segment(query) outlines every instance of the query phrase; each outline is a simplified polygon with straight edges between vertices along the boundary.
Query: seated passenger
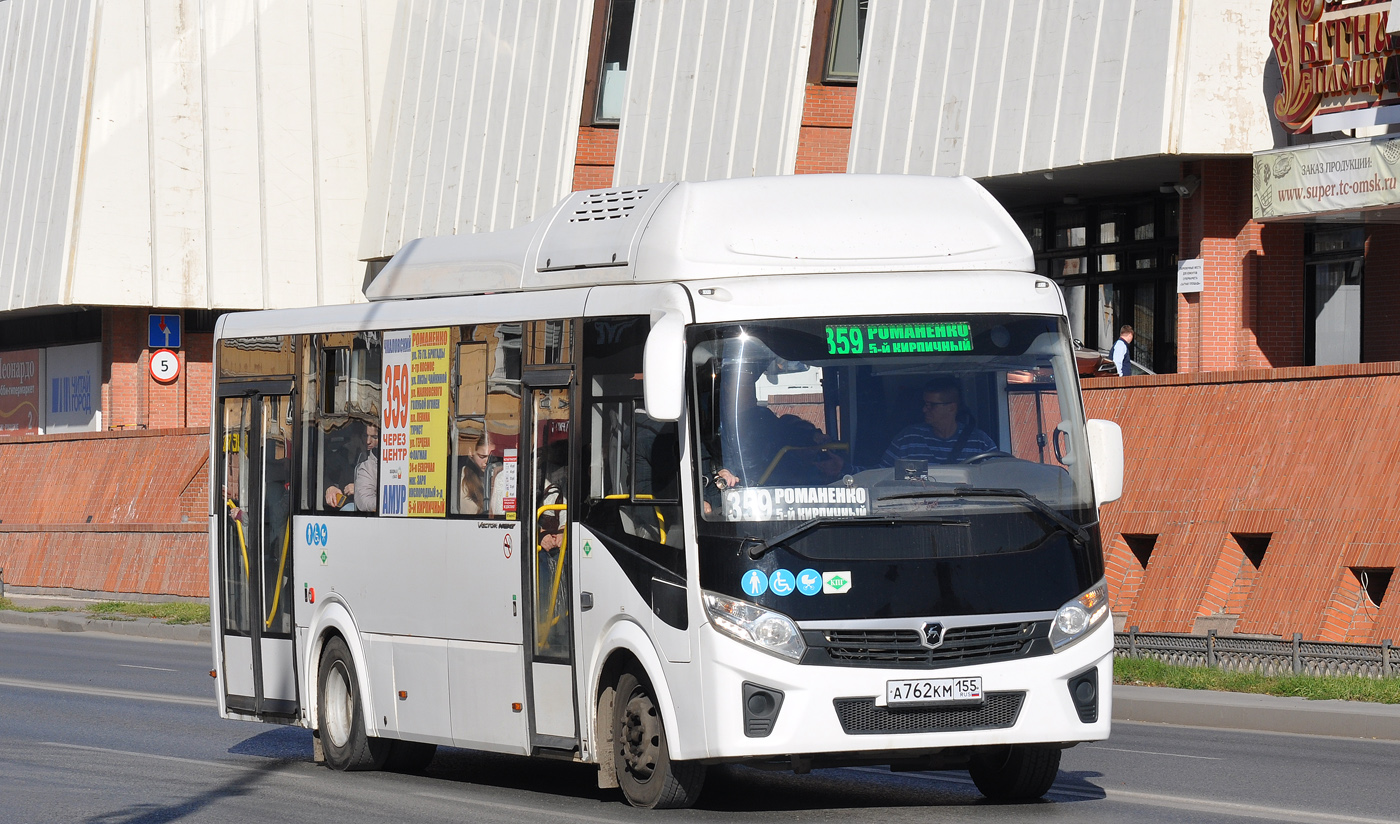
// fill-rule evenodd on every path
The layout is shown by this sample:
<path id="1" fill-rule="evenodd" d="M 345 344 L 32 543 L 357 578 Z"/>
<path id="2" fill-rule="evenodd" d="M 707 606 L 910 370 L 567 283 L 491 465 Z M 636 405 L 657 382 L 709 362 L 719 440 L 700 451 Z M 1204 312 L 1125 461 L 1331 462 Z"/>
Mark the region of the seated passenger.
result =
<path id="1" fill-rule="evenodd" d="M 925 460 L 932 464 L 952 464 L 985 452 L 998 450 L 997 445 L 986 433 L 974 426 L 970 418 L 961 414 L 961 390 L 957 381 L 950 377 L 940 377 L 930 380 L 923 388 L 922 422 L 906 427 L 890 442 L 880 466 L 891 467 L 901 460 Z"/>
<path id="2" fill-rule="evenodd" d="M 327 487 L 324 497 L 327 508 L 345 511 L 377 512 L 378 484 L 378 425 L 371 423 L 364 426 L 363 445 L 349 464 L 349 481 L 341 485 L 332 484 Z"/>

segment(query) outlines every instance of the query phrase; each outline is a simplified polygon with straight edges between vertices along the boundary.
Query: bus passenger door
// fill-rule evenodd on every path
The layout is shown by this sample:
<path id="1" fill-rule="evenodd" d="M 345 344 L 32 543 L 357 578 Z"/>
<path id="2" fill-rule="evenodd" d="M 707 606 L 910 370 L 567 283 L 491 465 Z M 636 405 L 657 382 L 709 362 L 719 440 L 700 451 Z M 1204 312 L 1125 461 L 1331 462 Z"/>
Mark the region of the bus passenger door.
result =
<path id="1" fill-rule="evenodd" d="M 529 503 L 520 507 L 532 551 L 523 553 L 532 612 L 531 655 L 529 675 L 533 746 L 572 750 L 578 742 L 574 687 L 573 588 L 574 548 L 570 533 L 569 447 L 572 406 L 567 369 L 524 375 L 528 414 L 529 472 L 520 496 Z"/>
<path id="2" fill-rule="evenodd" d="M 295 717 L 299 710 L 294 663 L 290 517 L 291 401 L 289 386 L 277 394 L 251 393 L 222 399 L 220 406 L 222 525 L 219 544 L 219 613 L 216 618 L 221 644 L 226 706 L 232 711 L 259 716 Z M 246 391 L 246 387 L 229 387 L 229 391 Z"/>

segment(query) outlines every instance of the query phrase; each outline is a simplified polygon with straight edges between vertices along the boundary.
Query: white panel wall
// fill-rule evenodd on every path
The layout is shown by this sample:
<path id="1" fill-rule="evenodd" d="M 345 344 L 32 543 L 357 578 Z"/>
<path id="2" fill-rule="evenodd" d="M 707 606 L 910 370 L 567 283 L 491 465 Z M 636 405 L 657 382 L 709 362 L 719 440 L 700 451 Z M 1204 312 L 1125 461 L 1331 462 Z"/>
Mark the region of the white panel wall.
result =
<path id="1" fill-rule="evenodd" d="M 49 0 L 45 2 L 0 2 L 0 308 L 14 308 L 58 302 L 64 295 L 68 262 L 66 247 L 71 227 L 69 216 L 77 175 L 75 156 L 81 129 L 83 69 L 92 17 L 91 0 Z"/>
<path id="2" fill-rule="evenodd" d="M 1269 0 L 945 0 L 873 0 L 867 22 L 850 157 L 849 171 L 957 174 L 985 177 L 1040 171 L 1118 159 L 1182 153 L 1243 154 L 1273 145 L 1262 86 L 1270 46 L 1267 35 Z"/>
<path id="3" fill-rule="evenodd" d="M 360 258 L 385 257 L 416 237 L 499 230 L 522 224 L 550 209 L 571 190 L 592 6 L 588 0 L 404 0 L 395 23 L 359 250 Z"/>
<path id="4" fill-rule="evenodd" d="M 625 102 L 622 114 L 614 174 L 615 185 L 676 180 L 699 180 L 794 173 L 816 0 L 638 0 L 635 13 Z"/>
<path id="5" fill-rule="evenodd" d="M 374 87 L 381 87 L 395 0 L 0 0 L 0 310 L 68 304 L 241 308 L 278 307 L 353 300 L 359 296 L 365 268 L 356 255 L 369 175 Z"/>

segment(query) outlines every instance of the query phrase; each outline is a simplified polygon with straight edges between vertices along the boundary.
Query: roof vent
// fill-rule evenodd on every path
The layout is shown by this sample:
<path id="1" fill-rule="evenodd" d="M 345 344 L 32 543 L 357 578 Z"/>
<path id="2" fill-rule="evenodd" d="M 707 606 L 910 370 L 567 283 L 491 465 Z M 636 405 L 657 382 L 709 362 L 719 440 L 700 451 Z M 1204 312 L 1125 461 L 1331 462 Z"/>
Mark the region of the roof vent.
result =
<path id="1" fill-rule="evenodd" d="M 568 222 L 575 223 L 624 218 L 628 217 L 649 190 L 648 188 L 624 189 L 587 192 L 584 199 L 573 208 Z"/>

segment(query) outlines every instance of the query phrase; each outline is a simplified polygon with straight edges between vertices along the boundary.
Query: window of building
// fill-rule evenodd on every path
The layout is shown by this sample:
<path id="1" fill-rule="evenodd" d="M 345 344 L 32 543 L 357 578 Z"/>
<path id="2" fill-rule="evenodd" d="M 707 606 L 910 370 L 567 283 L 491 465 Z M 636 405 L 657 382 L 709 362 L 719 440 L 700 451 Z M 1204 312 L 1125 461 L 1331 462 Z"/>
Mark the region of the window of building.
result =
<path id="1" fill-rule="evenodd" d="M 826 54 L 826 64 L 823 78 L 825 82 L 854 84 L 858 78 L 862 45 L 869 0 L 833 0 L 830 21 L 830 30 Z"/>
<path id="2" fill-rule="evenodd" d="M 1073 338 L 1085 347 L 1107 353 L 1124 325 L 1134 326 L 1135 338 L 1129 354 L 1137 372 L 1166 373 L 1176 371 L 1176 327 L 1177 199 L 1145 197 L 1138 199 L 1062 205 L 1016 213 L 1015 218 L 1037 258 L 1037 271 L 1057 281 L 1064 290 Z"/>
<path id="3" fill-rule="evenodd" d="M 592 124 L 615 124 L 619 122 L 624 103 L 631 37 L 636 0 L 607 0 L 605 18 L 602 30 L 602 41 L 595 74 L 596 93 L 594 97 Z"/>
<path id="4" fill-rule="evenodd" d="M 1312 365 L 1361 363 L 1364 356 L 1362 345 L 1362 283 L 1364 271 L 1366 230 L 1364 226 L 1311 224 L 1305 230 L 1305 286 L 1304 295 L 1307 324 L 1305 330 L 1305 364 Z"/>

